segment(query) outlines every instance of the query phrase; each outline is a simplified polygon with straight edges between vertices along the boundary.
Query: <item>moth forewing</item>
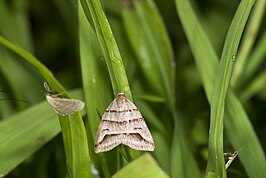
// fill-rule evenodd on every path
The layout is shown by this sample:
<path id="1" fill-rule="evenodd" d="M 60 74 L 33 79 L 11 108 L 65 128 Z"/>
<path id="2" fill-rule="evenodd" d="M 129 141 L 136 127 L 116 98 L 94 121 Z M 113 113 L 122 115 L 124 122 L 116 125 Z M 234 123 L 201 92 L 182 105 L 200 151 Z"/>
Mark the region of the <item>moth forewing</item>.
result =
<path id="1" fill-rule="evenodd" d="M 45 81 L 44 85 L 46 92 L 46 98 L 47 102 L 51 105 L 55 112 L 62 116 L 74 114 L 74 113 L 83 109 L 85 105 L 85 104 L 83 101 L 75 99 L 61 98 L 54 94 L 52 94 L 50 89 L 47 83 Z"/>
<path id="2" fill-rule="evenodd" d="M 119 93 L 115 99 L 111 103 L 107 108 L 103 115 L 96 135 L 94 148 L 96 153 L 107 151 L 112 149 L 120 144 L 123 144 L 137 150 L 149 151 L 153 151 L 155 147 L 153 139 L 149 130 L 141 114 L 136 106 L 130 101 L 126 98 L 124 93 Z"/>

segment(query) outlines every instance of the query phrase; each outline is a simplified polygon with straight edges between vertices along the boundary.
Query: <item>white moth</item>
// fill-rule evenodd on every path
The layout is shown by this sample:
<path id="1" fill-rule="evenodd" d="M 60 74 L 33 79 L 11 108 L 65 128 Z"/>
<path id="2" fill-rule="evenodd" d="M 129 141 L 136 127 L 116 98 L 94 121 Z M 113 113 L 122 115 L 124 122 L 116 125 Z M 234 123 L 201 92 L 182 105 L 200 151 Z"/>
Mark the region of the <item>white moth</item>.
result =
<path id="1" fill-rule="evenodd" d="M 102 117 L 96 136 L 94 145 L 95 153 L 105 152 L 111 150 L 117 146 L 123 144 L 137 150 L 148 151 L 154 151 L 155 147 L 153 139 L 149 130 L 141 114 L 136 106 L 130 101 L 126 97 L 124 93 L 119 93 L 116 97 L 107 108 L 105 112 Z"/>
<path id="2" fill-rule="evenodd" d="M 45 81 L 44 83 L 44 87 L 46 91 L 46 98 L 47 102 L 51 105 L 55 112 L 59 114 L 60 115 L 64 116 L 66 115 L 70 115 L 74 113 L 83 109 L 85 105 L 85 104 L 83 101 L 75 99 L 62 98 L 58 97 L 58 95 L 52 93 L 47 83 Z"/>
<path id="3" fill-rule="evenodd" d="M 233 152 L 235 153 L 223 153 L 225 154 L 223 155 L 228 157 L 227 163 L 226 161 L 225 167 L 227 169 L 231 164 L 234 160 L 238 154 L 238 151 Z"/>

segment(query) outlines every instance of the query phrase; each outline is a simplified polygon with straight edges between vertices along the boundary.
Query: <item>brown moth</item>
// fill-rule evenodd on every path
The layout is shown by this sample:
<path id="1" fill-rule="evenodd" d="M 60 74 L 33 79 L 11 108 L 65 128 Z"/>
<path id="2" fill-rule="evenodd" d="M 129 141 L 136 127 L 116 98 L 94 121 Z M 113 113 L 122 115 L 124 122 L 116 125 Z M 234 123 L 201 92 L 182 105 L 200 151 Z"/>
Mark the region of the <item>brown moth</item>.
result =
<path id="1" fill-rule="evenodd" d="M 45 81 L 44 83 L 44 87 L 46 91 L 46 98 L 47 102 L 51 105 L 55 112 L 59 114 L 60 115 L 64 116 L 66 115 L 70 115 L 74 113 L 83 109 L 85 105 L 85 104 L 83 101 L 75 99 L 62 98 L 58 97 L 58 95 L 52 93 L 47 83 Z"/>
<path id="2" fill-rule="evenodd" d="M 95 153 L 97 153 L 109 151 L 121 144 L 123 144 L 137 150 L 148 151 L 154 151 L 155 147 L 153 139 L 149 130 L 140 112 L 136 106 L 130 101 L 126 97 L 124 93 L 119 93 L 116 97 L 107 108 L 105 112 L 102 117 L 96 136 L 94 145 Z"/>

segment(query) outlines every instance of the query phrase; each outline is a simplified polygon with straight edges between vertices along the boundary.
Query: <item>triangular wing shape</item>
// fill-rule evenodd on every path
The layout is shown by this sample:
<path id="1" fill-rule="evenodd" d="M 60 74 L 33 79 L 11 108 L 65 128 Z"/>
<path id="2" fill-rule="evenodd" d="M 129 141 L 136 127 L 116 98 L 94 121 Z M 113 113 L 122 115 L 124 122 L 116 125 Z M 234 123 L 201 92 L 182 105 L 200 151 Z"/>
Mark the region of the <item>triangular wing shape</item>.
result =
<path id="1" fill-rule="evenodd" d="M 98 129 L 95 140 L 95 152 L 97 153 L 107 151 L 122 143 L 134 149 L 146 151 L 154 151 L 154 142 L 150 132 L 141 114 L 136 106 L 130 101 L 126 98 L 124 93 L 119 93 L 117 96 L 107 108 L 103 116 Z M 111 143 L 112 147 L 108 146 L 109 149 L 102 149 L 107 147 L 101 144 L 109 145 L 108 142 L 109 138 Z M 117 144 L 112 144 L 114 143 L 113 139 L 120 139 L 115 142 Z"/>
<path id="2" fill-rule="evenodd" d="M 95 143 L 94 147 L 95 151 L 95 153 L 97 153 L 109 151 L 116 147 L 117 146 L 122 143 L 122 139 L 121 134 L 109 134 L 111 135 L 106 135 L 104 139 L 100 142 L 99 143 Z"/>
<path id="3" fill-rule="evenodd" d="M 122 142 L 122 144 L 126 145 L 134 149 L 144 151 L 154 151 L 155 147 L 153 142 L 150 142 L 142 138 L 140 134 L 136 133 L 132 134 L 130 134 L 124 135 Z"/>

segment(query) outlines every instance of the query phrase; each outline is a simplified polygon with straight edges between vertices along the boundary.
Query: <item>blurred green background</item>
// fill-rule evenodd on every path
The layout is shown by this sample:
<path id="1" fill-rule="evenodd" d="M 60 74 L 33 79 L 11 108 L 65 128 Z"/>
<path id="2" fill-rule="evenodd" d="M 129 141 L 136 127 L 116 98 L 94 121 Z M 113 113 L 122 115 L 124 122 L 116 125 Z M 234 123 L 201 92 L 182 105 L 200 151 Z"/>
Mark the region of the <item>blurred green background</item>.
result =
<path id="1" fill-rule="evenodd" d="M 38 0 L 1 0 L 0 5 L 0 34 L 36 57 L 47 67 L 67 90 L 82 89 L 82 80 L 79 41 L 78 3 L 74 0 L 52 0 L 48 1 Z M 203 177 L 206 166 L 208 150 L 208 138 L 210 109 L 198 68 L 196 64 L 188 41 L 177 12 L 175 1 L 169 0 L 154 0 L 170 40 L 173 56 L 171 65 L 174 66 L 174 98 L 177 112 L 182 125 L 182 132 L 188 146 L 192 152 L 200 171 Z M 151 79 L 139 66 L 138 55 L 134 50 L 134 45 L 128 34 L 129 28 L 126 24 L 123 14 L 118 0 L 101 0 L 102 6 L 109 22 L 120 50 L 135 103 L 144 110 L 144 116 L 151 116 L 156 115 L 159 120 L 158 124 L 153 123 L 152 119 L 145 118 L 155 138 L 157 151 L 153 156 L 163 171 L 171 176 L 171 159 L 170 150 L 174 129 L 172 115 L 165 101 L 167 97 L 157 80 L 152 78 L 157 74 L 150 73 Z M 28 109 L 44 100 L 45 96 L 43 86 L 44 79 L 33 66 L 5 48 L 0 45 L 0 122 Z M 262 14 L 261 21 L 251 51 L 247 55 L 249 59 L 257 55 L 261 62 L 254 70 L 253 75 L 235 88 L 235 93 L 240 99 L 247 113 L 263 149 L 266 150 L 266 101 L 265 53 L 266 49 L 265 31 L 266 17 Z M 6 177 L 41 178 L 66 177 L 66 170 L 64 150 L 61 134 L 58 134 L 25 160 L 9 173 Z M 220 0 L 190 1 L 202 26 L 218 56 L 221 56 L 227 31 L 240 1 Z M 237 157 L 228 170 L 228 177 L 248 177 L 247 172 Z M 109 87 L 102 89 L 107 91 L 106 96 L 102 91 L 96 94 L 106 102 L 112 102 L 112 93 L 108 76 L 104 82 Z M 227 136 L 224 140 L 224 152 L 230 152 L 235 151 L 229 142 Z M 117 170 L 111 168 L 110 173 L 114 174 Z M 0 136 L 6 134 L 0 130 Z M 0 162 L 6 161 L 0 157 Z M 99 70 L 106 71 L 105 67 Z M 99 177 L 103 176 L 100 170 Z M 107 105 L 102 105 L 103 109 Z"/>

